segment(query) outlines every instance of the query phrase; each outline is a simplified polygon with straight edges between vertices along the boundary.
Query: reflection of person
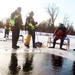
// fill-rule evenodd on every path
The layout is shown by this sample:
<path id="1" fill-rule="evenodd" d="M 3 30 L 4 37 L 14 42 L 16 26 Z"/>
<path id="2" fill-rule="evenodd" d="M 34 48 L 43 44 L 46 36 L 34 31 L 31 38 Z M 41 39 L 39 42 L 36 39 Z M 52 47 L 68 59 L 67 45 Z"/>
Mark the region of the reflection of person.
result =
<path id="1" fill-rule="evenodd" d="M 11 59 L 10 63 L 9 68 L 11 74 L 16 74 L 18 70 L 17 71 L 18 62 L 17 58 L 16 53 L 12 53 L 11 55 Z"/>
<path id="2" fill-rule="evenodd" d="M 73 69 L 72 67 L 73 75 L 75 75 L 75 60 L 73 63 Z"/>
<path id="3" fill-rule="evenodd" d="M 6 38 L 8 38 L 10 29 L 11 29 L 10 23 L 10 19 L 7 19 L 6 22 L 5 27 L 4 25 L 5 33 L 4 38 L 8 37 Z"/>
<path id="4" fill-rule="evenodd" d="M 73 49 L 74 50 L 75 52 L 75 49 Z"/>
<path id="5" fill-rule="evenodd" d="M 66 39 L 67 33 L 67 28 L 63 25 L 65 24 L 60 23 L 59 26 L 55 31 L 53 37 L 54 35 L 53 46 L 48 48 L 55 48 L 56 41 L 59 39 L 61 40 L 60 47 L 60 49 L 65 49 L 63 48 L 62 48 L 65 37 Z"/>
<path id="6" fill-rule="evenodd" d="M 52 55 L 52 62 L 53 68 L 61 67 L 63 62 L 63 58 L 59 56 Z"/>
<path id="7" fill-rule="evenodd" d="M 29 45 L 31 36 L 32 36 L 33 48 L 36 48 L 35 43 L 35 26 L 37 23 L 36 21 L 35 23 L 33 16 L 34 16 L 34 12 L 32 10 L 29 15 L 26 19 L 25 28 L 27 28 L 28 32 L 28 35 L 26 39 L 25 46 L 29 48 Z"/>
<path id="8" fill-rule="evenodd" d="M 25 57 L 25 63 L 23 65 L 23 71 L 26 72 L 27 72 L 33 69 L 32 65 L 33 59 L 33 55 L 28 53 L 27 53 Z"/>
<path id="9" fill-rule="evenodd" d="M 20 29 L 24 30 L 23 29 L 23 25 L 21 13 L 21 7 L 18 7 L 17 10 L 14 11 L 11 15 L 11 23 L 12 27 L 11 25 L 12 31 L 12 48 L 16 49 L 20 47 L 18 45 L 17 47 L 18 38 L 19 40 Z"/>

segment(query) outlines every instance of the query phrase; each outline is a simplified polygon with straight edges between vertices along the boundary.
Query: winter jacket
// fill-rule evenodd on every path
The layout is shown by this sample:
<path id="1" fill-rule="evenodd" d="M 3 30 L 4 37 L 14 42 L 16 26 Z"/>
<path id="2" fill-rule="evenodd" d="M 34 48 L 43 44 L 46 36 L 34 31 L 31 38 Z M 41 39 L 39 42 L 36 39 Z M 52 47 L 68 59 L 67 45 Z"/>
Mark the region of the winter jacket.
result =
<path id="1" fill-rule="evenodd" d="M 25 29 L 27 29 L 29 34 L 32 34 L 35 29 L 35 24 L 36 26 L 37 22 L 35 22 L 33 18 L 29 16 L 26 18 L 25 27 Z"/>
<path id="2" fill-rule="evenodd" d="M 6 23 L 4 27 L 5 29 L 10 30 L 11 28 L 10 23 Z"/>
<path id="3" fill-rule="evenodd" d="M 35 28 L 35 24 L 36 26 L 37 22 L 35 22 L 33 18 L 29 16 L 26 18 L 26 20 L 25 27 L 28 28 L 26 27 L 31 27 L 32 30 L 36 29 Z"/>
<path id="4" fill-rule="evenodd" d="M 16 11 L 12 13 L 11 16 L 11 24 L 13 27 L 14 25 L 16 29 L 20 29 L 23 24 L 21 14 L 18 14 Z"/>
<path id="5" fill-rule="evenodd" d="M 67 28 L 64 26 L 60 26 L 55 30 L 54 35 L 59 39 L 61 39 L 67 36 Z"/>

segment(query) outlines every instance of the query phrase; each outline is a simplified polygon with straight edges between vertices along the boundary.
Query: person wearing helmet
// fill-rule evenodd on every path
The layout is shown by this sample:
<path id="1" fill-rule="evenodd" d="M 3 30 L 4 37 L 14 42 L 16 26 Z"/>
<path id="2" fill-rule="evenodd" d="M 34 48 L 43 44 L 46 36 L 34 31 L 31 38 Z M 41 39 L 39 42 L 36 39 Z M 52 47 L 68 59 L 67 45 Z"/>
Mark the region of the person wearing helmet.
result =
<path id="1" fill-rule="evenodd" d="M 25 27 L 28 31 L 28 35 L 25 43 L 24 44 L 25 46 L 29 48 L 30 40 L 30 39 L 32 35 L 33 48 L 36 48 L 35 43 L 35 27 L 37 23 L 36 21 L 35 23 L 33 16 L 34 16 L 34 12 L 32 10 L 29 15 L 26 19 Z"/>
<path id="2" fill-rule="evenodd" d="M 53 37 L 54 35 L 53 46 L 48 48 L 55 48 L 56 41 L 59 39 L 61 40 L 60 47 L 60 49 L 65 49 L 63 48 L 62 48 L 65 37 L 66 39 L 67 33 L 67 28 L 63 25 L 65 24 L 60 23 L 59 26 L 55 31 Z"/>
<path id="3" fill-rule="evenodd" d="M 18 45 L 17 47 L 18 38 L 19 40 L 20 29 L 23 29 L 23 25 L 21 13 L 21 7 L 18 7 L 17 10 L 14 11 L 11 15 L 11 24 L 12 36 L 12 48 L 16 49 L 20 47 Z"/>

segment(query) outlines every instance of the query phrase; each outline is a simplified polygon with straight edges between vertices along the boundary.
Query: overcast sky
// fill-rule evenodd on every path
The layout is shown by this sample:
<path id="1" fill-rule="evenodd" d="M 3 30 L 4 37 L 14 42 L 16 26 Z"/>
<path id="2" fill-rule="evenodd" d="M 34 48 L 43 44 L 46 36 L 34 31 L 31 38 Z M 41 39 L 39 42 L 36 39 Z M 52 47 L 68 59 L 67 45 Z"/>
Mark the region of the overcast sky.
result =
<path id="1" fill-rule="evenodd" d="M 73 21 L 75 24 L 75 18 L 74 20 L 75 16 L 75 8 L 74 10 L 75 4 L 75 0 L 0 0 L 0 19 L 9 17 L 12 11 L 13 12 L 18 6 L 22 7 L 22 13 L 23 23 L 25 21 L 26 17 L 26 16 L 30 11 L 34 11 L 34 15 L 35 13 L 34 17 L 36 21 L 40 22 L 44 20 L 47 20 L 49 17 L 50 19 L 50 17 L 47 12 L 46 13 L 45 7 L 49 5 L 50 2 L 50 4 L 54 3 L 57 5 L 55 6 L 58 6 L 60 10 L 60 12 L 57 18 L 56 23 L 62 22 L 64 16 L 66 13 L 69 17 L 70 21 Z"/>

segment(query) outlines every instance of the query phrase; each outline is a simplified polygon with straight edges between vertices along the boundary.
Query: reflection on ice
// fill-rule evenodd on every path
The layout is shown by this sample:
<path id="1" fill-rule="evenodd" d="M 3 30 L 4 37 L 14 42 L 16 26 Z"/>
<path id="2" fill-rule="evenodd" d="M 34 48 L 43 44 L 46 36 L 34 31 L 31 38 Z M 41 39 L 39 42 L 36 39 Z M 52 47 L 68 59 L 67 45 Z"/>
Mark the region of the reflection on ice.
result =
<path id="1" fill-rule="evenodd" d="M 59 56 L 52 55 L 52 59 L 51 59 L 54 70 L 56 68 L 61 68 L 63 63 L 63 58 Z"/>
<path id="2" fill-rule="evenodd" d="M 10 72 L 8 73 L 12 74 L 16 74 L 18 71 L 18 63 L 17 54 L 16 53 L 12 53 L 11 56 L 11 58 L 9 68 Z"/>
<path id="3" fill-rule="evenodd" d="M 33 69 L 33 65 L 32 67 L 33 61 L 33 57 L 34 55 L 30 53 L 25 53 L 25 59 L 23 65 L 23 72 L 26 73 L 31 73 Z"/>

